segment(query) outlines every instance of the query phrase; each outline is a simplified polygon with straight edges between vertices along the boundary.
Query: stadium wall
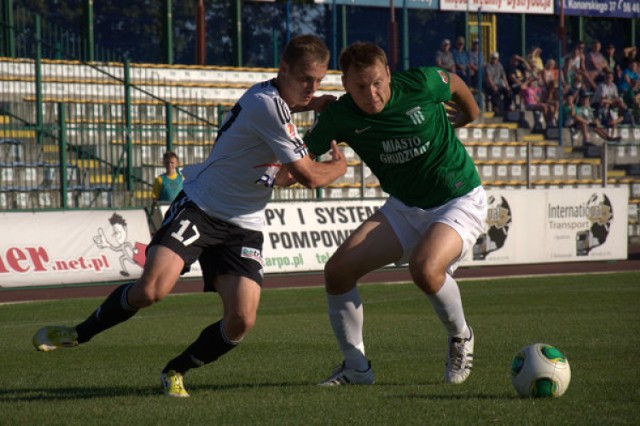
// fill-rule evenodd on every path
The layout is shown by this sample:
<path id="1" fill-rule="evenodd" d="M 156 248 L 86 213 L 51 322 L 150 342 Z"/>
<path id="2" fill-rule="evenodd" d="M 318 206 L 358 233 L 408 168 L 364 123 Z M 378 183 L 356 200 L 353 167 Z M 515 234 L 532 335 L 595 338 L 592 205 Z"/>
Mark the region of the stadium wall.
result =
<path id="1" fill-rule="evenodd" d="M 484 233 L 461 261 L 461 266 L 515 265 L 535 263 L 582 262 L 627 259 L 627 188 L 587 188 L 568 190 L 553 189 L 488 191 L 489 207 Z M 144 253 L 151 233 L 144 210 L 63 211 L 22 213 L 0 213 L 0 231 L 3 237 L 0 247 L 0 289 L 55 285 L 77 285 L 135 279 L 140 277 L 145 260 Z M 266 225 L 263 255 L 265 273 L 271 274 L 321 271 L 331 255 L 356 227 L 383 204 L 384 200 L 347 200 L 339 201 L 270 203 L 266 211 Z M 196 263 L 185 277 L 201 277 L 201 269 Z"/>

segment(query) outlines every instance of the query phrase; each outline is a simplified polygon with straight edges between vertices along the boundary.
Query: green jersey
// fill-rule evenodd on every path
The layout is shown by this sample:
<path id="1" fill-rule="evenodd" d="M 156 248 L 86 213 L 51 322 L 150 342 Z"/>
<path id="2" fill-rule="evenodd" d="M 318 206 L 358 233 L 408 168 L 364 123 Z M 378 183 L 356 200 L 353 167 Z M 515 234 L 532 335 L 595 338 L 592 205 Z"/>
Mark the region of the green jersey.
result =
<path id="1" fill-rule="evenodd" d="M 368 166 L 378 179 L 384 191 L 409 206 L 424 208 L 434 208 L 465 194 L 481 184 L 475 165 L 462 144 L 458 139 L 446 113 L 443 103 L 451 99 L 448 72 L 436 67 L 422 67 L 395 73 L 391 77 L 391 98 L 380 113 L 372 115 L 365 113 L 358 108 L 348 93 L 326 108 L 304 139 L 310 151 L 317 156 L 329 151 L 331 141 L 346 142 Z"/>

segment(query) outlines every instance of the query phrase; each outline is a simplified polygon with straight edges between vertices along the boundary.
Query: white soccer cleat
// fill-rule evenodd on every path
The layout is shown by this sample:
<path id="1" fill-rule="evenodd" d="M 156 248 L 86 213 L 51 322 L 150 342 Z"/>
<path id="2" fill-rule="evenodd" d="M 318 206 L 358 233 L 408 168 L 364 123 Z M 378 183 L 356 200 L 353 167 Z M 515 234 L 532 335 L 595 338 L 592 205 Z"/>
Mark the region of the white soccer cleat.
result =
<path id="1" fill-rule="evenodd" d="M 469 326 L 470 336 L 467 338 L 453 338 L 449 337 L 448 342 L 448 358 L 445 367 L 444 379 L 446 383 L 459 384 L 464 382 L 470 374 L 473 363 L 474 339 L 474 333 Z"/>
<path id="2" fill-rule="evenodd" d="M 78 345 L 78 336 L 74 328 L 62 326 L 47 326 L 38 330 L 35 334 L 32 339 L 33 346 L 39 351 L 52 351 L 60 347 L 72 347 Z"/>
<path id="3" fill-rule="evenodd" d="M 369 369 L 362 371 L 360 371 L 346 367 L 344 362 L 336 368 L 330 377 L 317 384 L 323 386 L 354 385 L 370 385 L 375 383 L 375 376 L 369 361 Z"/>

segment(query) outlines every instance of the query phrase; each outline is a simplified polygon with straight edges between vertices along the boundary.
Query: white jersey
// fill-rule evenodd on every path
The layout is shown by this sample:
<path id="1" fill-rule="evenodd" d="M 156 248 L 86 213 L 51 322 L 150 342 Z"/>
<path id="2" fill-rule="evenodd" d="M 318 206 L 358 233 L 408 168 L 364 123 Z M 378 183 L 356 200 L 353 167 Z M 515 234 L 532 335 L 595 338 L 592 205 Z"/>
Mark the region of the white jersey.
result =
<path id="1" fill-rule="evenodd" d="M 307 150 L 292 121 L 289 107 L 280 96 L 274 80 L 270 80 L 253 86 L 241 97 L 227 115 L 219 131 L 214 147 L 205 162 L 184 167 L 183 172 L 185 179 L 183 188 L 187 196 L 209 215 L 247 229 L 260 231 L 264 226 L 264 210 L 272 192 L 275 176 L 282 163 L 289 163 L 300 159 L 307 155 Z"/>

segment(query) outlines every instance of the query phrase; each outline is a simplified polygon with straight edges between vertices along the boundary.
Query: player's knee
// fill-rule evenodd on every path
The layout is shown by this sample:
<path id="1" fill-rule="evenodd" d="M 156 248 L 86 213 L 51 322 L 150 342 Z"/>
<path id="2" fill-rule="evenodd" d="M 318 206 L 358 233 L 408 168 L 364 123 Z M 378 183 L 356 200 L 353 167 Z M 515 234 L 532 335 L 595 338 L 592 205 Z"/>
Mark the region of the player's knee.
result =
<path id="1" fill-rule="evenodd" d="M 335 281 L 336 278 L 340 277 L 340 271 L 344 271 L 344 266 L 341 261 L 339 257 L 334 255 L 329 259 L 325 265 L 324 270 L 325 279 L 328 281 Z"/>
<path id="2" fill-rule="evenodd" d="M 356 282 L 359 277 L 354 272 L 354 268 L 349 266 L 342 256 L 337 256 L 334 254 L 325 265 L 324 271 L 325 283 L 325 287 L 328 293 L 333 294 L 341 294 L 348 291 L 355 286 Z"/>
<path id="3" fill-rule="evenodd" d="M 165 295 L 158 291 L 154 288 L 142 287 L 134 285 L 128 292 L 128 303 L 133 307 L 139 309 L 147 307 L 152 305 L 164 299 Z"/>
<path id="4" fill-rule="evenodd" d="M 226 316 L 224 322 L 225 326 L 225 330 L 229 337 L 233 340 L 239 340 L 245 335 L 255 326 L 256 320 L 256 314 L 242 314 L 238 313 L 236 314 Z"/>
<path id="5" fill-rule="evenodd" d="M 133 301 L 130 300 L 130 303 L 138 308 L 144 308 L 152 305 L 162 300 L 163 297 L 155 293 L 151 293 L 145 292 Z"/>
<path id="6" fill-rule="evenodd" d="M 409 262 L 409 270 L 413 280 L 416 284 L 419 287 L 428 294 L 434 294 L 440 289 L 445 279 L 445 271 L 441 268 L 439 268 L 428 262 Z"/>

